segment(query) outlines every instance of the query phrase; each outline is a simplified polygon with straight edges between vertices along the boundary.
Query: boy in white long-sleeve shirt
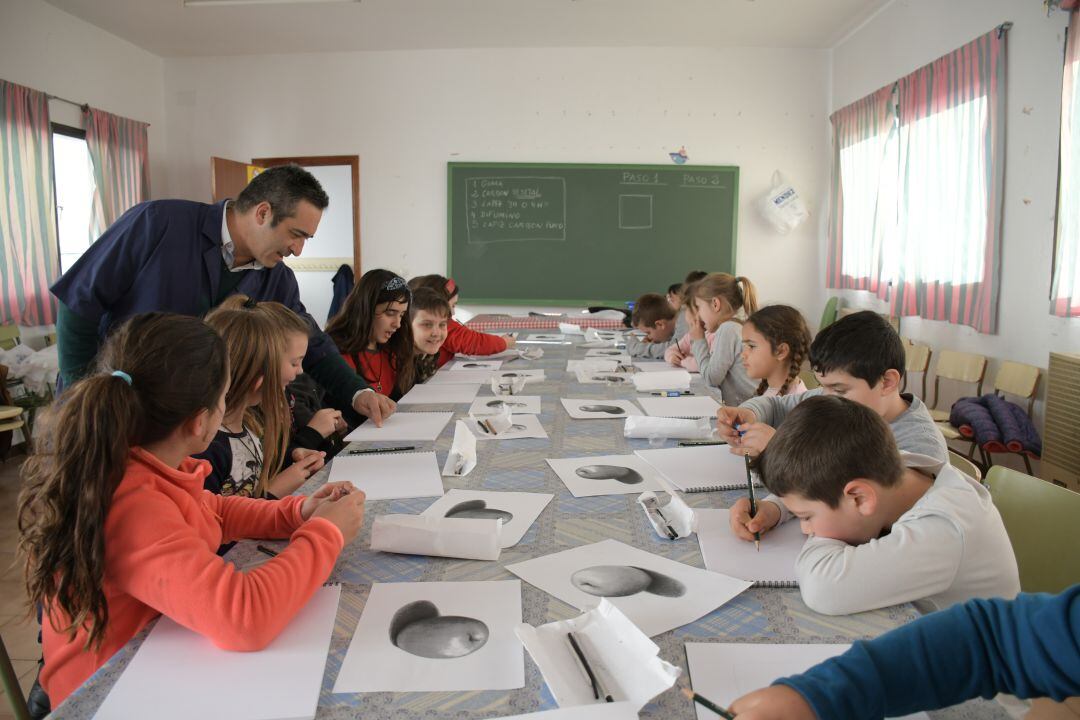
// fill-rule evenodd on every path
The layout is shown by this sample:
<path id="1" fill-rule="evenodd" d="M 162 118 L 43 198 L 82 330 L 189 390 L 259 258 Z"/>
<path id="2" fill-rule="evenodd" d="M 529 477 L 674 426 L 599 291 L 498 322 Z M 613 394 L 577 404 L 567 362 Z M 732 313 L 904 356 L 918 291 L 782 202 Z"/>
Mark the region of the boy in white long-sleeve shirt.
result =
<path id="1" fill-rule="evenodd" d="M 821 396 L 806 400 L 789 413 L 758 462 L 764 483 L 799 521 L 809 537 L 796 561 L 796 574 L 804 601 L 812 609 L 829 615 L 849 614 L 910 601 L 923 613 L 974 598 L 1013 598 L 1020 590 L 1016 559 L 1000 516 L 986 489 L 973 479 L 930 458 L 902 457 L 889 427 L 875 410 L 844 398 Z M 776 504 L 765 500 L 761 509 Z"/>

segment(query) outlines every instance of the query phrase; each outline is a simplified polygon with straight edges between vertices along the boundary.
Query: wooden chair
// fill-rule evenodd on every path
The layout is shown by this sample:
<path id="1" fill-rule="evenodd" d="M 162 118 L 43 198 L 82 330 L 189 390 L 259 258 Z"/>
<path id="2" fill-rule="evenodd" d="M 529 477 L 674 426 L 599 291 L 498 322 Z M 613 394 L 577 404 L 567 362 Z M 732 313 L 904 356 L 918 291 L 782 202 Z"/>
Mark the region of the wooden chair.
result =
<path id="1" fill-rule="evenodd" d="M 838 297 L 831 297 L 828 300 L 824 309 L 818 329 L 819 331 L 832 324 L 836 321 L 839 301 Z"/>
<path id="2" fill-rule="evenodd" d="M 14 430 L 24 427 L 23 408 L 13 405 L 10 394 L 7 388 L 7 376 L 9 371 L 7 366 L 0 365 L 0 461 L 6 461 L 12 445 Z"/>
<path id="3" fill-rule="evenodd" d="M 18 326 L 14 325 L 0 325 L 0 349 L 6 350 L 10 350 L 20 343 L 20 332 Z"/>
<path id="4" fill-rule="evenodd" d="M 979 468 L 973 461 L 961 454 L 951 449 L 948 451 L 949 457 L 949 462 L 953 467 L 976 480 L 981 482 L 982 478 L 982 474 Z"/>
<path id="5" fill-rule="evenodd" d="M 941 380 L 974 385 L 974 396 L 980 396 L 987 365 L 986 356 L 949 350 L 942 350 L 938 358 L 934 388 L 934 399 L 930 407 L 930 414 L 947 440 L 961 439 L 961 435 L 948 421 L 950 412 L 937 408 L 940 397 Z"/>
<path id="6" fill-rule="evenodd" d="M 43 336 L 45 346 L 48 347 L 56 344 L 57 340 L 57 335 L 56 331 L 51 333 L 48 333 Z"/>
<path id="7" fill-rule="evenodd" d="M 1000 466 L 994 466 L 988 472 L 987 481 L 993 500 L 1001 515 L 1015 553 L 1018 564 L 1022 591 L 1058 593 L 1080 581 L 1080 554 L 1074 550 L 1080 545 L 1080 523 L 1075 522 L 1080 513 L 1080 494 L 1031 476 Z"/>
<path id="8" fill-rule="evenodd" d="M 30 720 L 31 716 L 19 682 L 6 648 L 0 637 L 0 677 L 2 677 L 4 691 L 7 697 L 13 713 L 16 720 Z"/>
<path id="9" fill-rule="evenodd" d="M 993 392 L 1000 396 L 1012 396 L 1026 402 L 1025 412 L 1032 419 L 1033 408 L 1037 393 L 1041 374 L 1040 369 L 1031 365 L 1010 361 L 1003 361 L 994 378 L 993 385 Z M 1033 474 L 1029 455 L 1026 452 L 1012 453 L 1022 457 L 1028 474 Z M 984 463 L 987 468 L 992 464 L 992 454 L 981 450 Z M 973 439 L 968 454 L 973 458 L 976 444 Z"/>
<path id="10" fill-rule="evenodd" d="M 839 319 L 858 312 L 861 312 L 869 308 L 863 308 L 846 306 L 840 308 L 837 315 L 837 319 Z M 884 313 L 877 313 L 892 326 L 895 331 L 899 334 L 900 322 L 900 318 Z"/>
<path id="11" fill-rule="evenodd" d="M 911 373 L 919 373 L 922 377 L 922 394 L 918 396 L 925 401 L 926 395 L 928 370 L 933 351 L 928 345 L 917 343 L 907 338 L 902 338 L 905 351 L 905 376 L 901 392 L 906 391 L 908 380 Z"/>

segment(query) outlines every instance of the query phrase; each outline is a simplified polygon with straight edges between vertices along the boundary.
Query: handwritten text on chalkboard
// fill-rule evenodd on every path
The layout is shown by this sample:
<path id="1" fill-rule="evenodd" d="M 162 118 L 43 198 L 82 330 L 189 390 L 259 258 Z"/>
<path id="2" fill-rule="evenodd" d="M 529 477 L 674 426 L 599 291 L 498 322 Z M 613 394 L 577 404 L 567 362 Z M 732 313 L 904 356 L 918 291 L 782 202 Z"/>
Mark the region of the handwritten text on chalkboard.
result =
<path id="1" fill-rule="evenodd" d="M 556 177 L 477 177 L 465 179 L 465 196 L 468 239 L 469 244 L 539 240 L 544 241 L 566 241 L 566 188 L 564 179 Z"/>

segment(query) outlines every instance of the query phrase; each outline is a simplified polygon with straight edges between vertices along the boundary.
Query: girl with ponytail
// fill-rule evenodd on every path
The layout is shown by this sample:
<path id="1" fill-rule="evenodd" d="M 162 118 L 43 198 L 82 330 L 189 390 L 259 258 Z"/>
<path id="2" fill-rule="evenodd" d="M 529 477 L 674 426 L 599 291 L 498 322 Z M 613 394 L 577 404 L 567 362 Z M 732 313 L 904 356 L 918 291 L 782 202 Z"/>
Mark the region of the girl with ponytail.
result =
<path id="1" fill-rule="evenodd" d="M 755 385 L 740 362 L 742 346 L 741 320 L 736 317 L 741 310 L 746 317 L 757 310 L 756 292 L 752 283 L 746 277 L 736 277 L 726 273 L 711 273 L 692 285 L 692 305 L 694 317 L 689 326 L 692 353 L 708 386 L 719 390 L 722 402 L 732 406 L 738 405 L 755 394 Z M 706 332 L 715 334 L 711 348 L 706 339 Z"/>
<path id="2" fill-rule="evenodd" d="M 742 326 L 742 339 L 743 343 L 742 362 L 750 379 L 760 379 L 756 394 L 760 396 L 775 396 L 796 395 L 806 392 L 806 387 L 799 376 L 804 361 L 808 358 L 811 338 L 805 319 L 797 309 L 786 305 L 771 305 L 762 308 L 750 316 Z"/>
<path id="3" fill-rule="evenodd" d="M 271 502 L 213 495 L 202 488 L 209 464 L 189 457 L 205 449 L 221 423 L 229 380 L 228 359 L 224 341 L 202 319 L 152 312 L 133 317 L 109 336 L 90 375 L 70 387 L 39 421 L 35 453 L 22 465 L 24 488 L 18 500 L 19 553 L 25 560 L 26 590 L 31 604 L 41 604 L 44 665 L 39 679 L 56 707 L 151 620 L 163 613 L 226 649 L 255 651 L 271 643 L 328 577 L 343 546 L 357 535 L 363 516 L 363 494 L 341 484 L 328 484 L 310 496 Z M 215 553 L 222 542 L 249 537 L 292 539 L 280 554 L 258 568 L 242 573 Z"/>

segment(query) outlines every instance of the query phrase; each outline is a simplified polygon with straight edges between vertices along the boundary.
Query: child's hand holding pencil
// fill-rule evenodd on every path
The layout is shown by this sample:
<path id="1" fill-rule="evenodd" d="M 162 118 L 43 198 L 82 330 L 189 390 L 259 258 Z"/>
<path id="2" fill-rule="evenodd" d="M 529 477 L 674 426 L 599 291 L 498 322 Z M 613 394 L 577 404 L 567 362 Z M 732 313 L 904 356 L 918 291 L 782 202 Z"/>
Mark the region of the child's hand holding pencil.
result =
<path id="1" fill-rule="evenodd" d="M 728 709 L 734 717 L 740 720 L 817 720 L 816 714 L 801 694 L 786 685 L 774 685 L 748 694 L 736 700 Z"/>

